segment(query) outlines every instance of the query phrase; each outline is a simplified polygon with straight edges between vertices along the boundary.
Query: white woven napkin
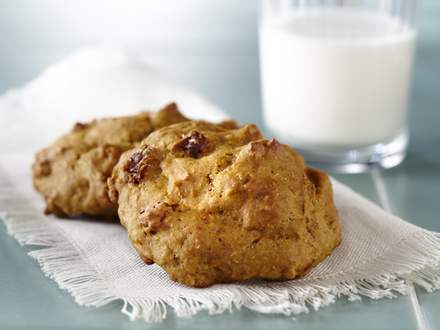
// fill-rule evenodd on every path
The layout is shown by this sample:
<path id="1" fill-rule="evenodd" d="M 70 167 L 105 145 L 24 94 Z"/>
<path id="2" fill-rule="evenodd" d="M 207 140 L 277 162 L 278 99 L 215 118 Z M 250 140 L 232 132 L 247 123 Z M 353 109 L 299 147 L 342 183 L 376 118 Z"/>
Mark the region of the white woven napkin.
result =
<path id="1" fill-rule="evenodd" d="M 186 287 L 170 280 L 165 272 L 157 265 L 145 266 L 130 244 L 125 231 L 120 225 L 88 220 L 65 220 L 43 216 L 41 198 L 32 190 L 30 168 L 34 152 L 64 131 L 76 120 L 84 120 L 98 116 L 132 113 L 143 107 L 155 108 L 174 99 L 180 104 L 185 114 L 195 117 L 216 120 L 225 116 L 220 110 L 198 96 L 182 88 L 166 82 L 145 65 L 116 50 L 97 49 L 84 51 L 72 56 L 48 69 L 38 78 L 24 87 L 10 92 L 0 98 L 0 212 L 8 230 L 21 244 L 38 246 L 29 254 L 38 260 L 44 273 L 57 282 L 60 288 L 68 290 L 79 304 L 98 307 L 115 300 L 121 300 L 125 303 L 122 311 L 133 319 L 142 318 L 146 321 L 159 321 L 166 317 L 168 306 L 179 316 L 190 316 L 203 309 L 216 314 L 234 308 L 244 307 L 263 313 L 297 314 L 333 303 L 338 296 L 347 296 L 351 301 L 366 296 L 374 299 L 394 297 L 397 293 L 406 294 L 413 282 L 429 291 L 440 288 L 440 234 L 421 229 L 389 214 L 343 185 L 333 180 L 335 199 L 342 225 L 342 243 L 334 253 L 303 279 L 284 282 L 255 281 L 237 284 L 223 284 L 201 289 Z"/>

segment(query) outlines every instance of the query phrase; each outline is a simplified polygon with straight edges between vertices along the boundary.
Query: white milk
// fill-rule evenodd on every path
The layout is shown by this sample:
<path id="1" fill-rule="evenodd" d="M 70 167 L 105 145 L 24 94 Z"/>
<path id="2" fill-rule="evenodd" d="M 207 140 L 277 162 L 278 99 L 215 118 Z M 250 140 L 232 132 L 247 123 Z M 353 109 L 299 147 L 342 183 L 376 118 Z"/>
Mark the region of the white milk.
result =
<path id="1" fill-rule="evenodd" d="M 283 17 L 266 19 L 262 24 L 260 31 L 260 54 L 263 96 L 264 116 L 267 126 L 277 135 L 298 147 L 339 148 L 362 146 L 380 142 L 398 135 L 405 127 L 408 94 L 415 39 L 415 32 L 404 26 L 397 20 L 383 14 L 369 14 L 343 9 L 323 9 L 291 14 Z"/>

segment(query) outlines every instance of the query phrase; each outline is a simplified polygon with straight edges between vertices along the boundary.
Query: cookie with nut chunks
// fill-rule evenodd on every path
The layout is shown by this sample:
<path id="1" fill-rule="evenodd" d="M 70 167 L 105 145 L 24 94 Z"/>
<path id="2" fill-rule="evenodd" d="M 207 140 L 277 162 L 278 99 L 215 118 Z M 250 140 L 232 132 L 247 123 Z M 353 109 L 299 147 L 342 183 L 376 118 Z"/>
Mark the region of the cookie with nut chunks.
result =
<path id="1" fill-rule="evenodd" d="M 274 280 L 293 279 L 303 275 L 328 256 L 341 241 L 340 227 L 337 213 L 333 200 L 331 184 L 327 175 L 319 171 L 307 168 L 301 156 L 289 147 L 274 140 L 265 140 L 255 125 L 247 125 L 234 129 L 227 129 L 204 122 L 189 121 L 165 127 L 151 134 L 136 147 L 124 153 L 115 167 L 109 182 L 109 190 L 112 201 L 118 204 L 119 217 L 139 255 L 148 264 L 155 263 L 161 266 L 172 279 L 189 286 L 204 287 L 217 283 L 232 282 L 258 278 Z"/>
<path id="2" fill-rule="evenodd" d="M 157 112 L 144 112 L 136 115 L 116 118 L 105 118 L 92 121 L 88 123 L 78 123 L 65 135 L 61 137 L 52 144 L 37 153 L 32 168 L 34 188 L 43 195 L 46 202 L 46 213 L 61 216 L 67 216 L 90 215 L 112 219 L 117 217 L 117 206 L 109 199 L 108 194 L 107 180 L 111 173 L 121 154 L 143 139 L 156 129 L 172 124 L 188 120 L 179 112 L 176 104 L 171 103 Z"/>

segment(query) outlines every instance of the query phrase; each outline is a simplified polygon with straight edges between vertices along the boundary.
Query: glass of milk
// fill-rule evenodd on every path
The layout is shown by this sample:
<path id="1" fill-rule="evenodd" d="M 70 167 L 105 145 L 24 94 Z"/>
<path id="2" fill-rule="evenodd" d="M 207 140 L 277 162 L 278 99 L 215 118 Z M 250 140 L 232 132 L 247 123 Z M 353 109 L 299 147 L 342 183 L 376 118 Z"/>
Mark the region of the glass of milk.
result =
<path id="1" fill-rule="evenodd" d="M 303 154 L 309 164 L 338 172 L 361 172 L 376 164 L 386 169 L 395 166 L 404 159 L 408 142 L 408 102 L 416 34 L 415 25 L 415 0 L 366 0 L 362 1 L 338 0 L 263 0 L 259 35 L 261 76 L 264 122 L 274 136 L 289 144 Z"/>

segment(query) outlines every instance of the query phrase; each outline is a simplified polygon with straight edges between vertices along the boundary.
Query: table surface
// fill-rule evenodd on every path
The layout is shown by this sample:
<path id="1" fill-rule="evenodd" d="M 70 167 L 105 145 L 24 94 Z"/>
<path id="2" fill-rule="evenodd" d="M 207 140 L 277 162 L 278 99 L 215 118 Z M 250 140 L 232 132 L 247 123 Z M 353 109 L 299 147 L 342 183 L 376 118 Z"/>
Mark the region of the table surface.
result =
<path id="1" fill-rule="evenodd" d="M 373 301 L 365 298 L 360 302 L 348 302 L 343 299 L 319 311 L 292 317 L 276 315 L 262 315 L 246 310 L 214 316 L 203 313 L 189 319 L 180 319 L 171 314 L 162 324 L 146 324 L 140 321 L 131 322 L 120 312 L 121 304 L 115 303 L 97 309 L 78 306 L 69 294 L 59 289 L 54 282 L 44 277 L 35 261 L 27 256 L 28 248 L 20 247 L 14 239 L 7 235 L 4 225 L 0 225 L 0 329 L 213 329 L 322 329 L 440 329 L 440 292 L 429 294 L 417 288 L 409 295 L 390 300 Z M 371 200 L 410 222 L 431 230 L 440 231 L 440 152 L 438 148 L 440 141 L 440 115 L 438 108 L 440 104 L 440 6 L 433 1 L 426 1 L 422 9 L 418 51 L 414 75 L 411 122 L 411 141 L 408 156 L 402 165 L 390 170 L 354 175 L 336 175 L 337 178 Z M 253 122 L 262 125 L 259 83 L 258 60 L 255 43 L 251 44 L 247 52 L 222 52 L 214 54 L 205 51 L 148 53 L 147 59 L 172 79 L 189 87 L 208 97 L 242 122 Z M 71 49 L 60 47 L 54 50 L 36 51 L 34 56 L 3 50 L 0 54 L 0 72 L 4 73 L 0 81 L 0 92 L 31 79 L 44 67 Z M 24 46 L 9 42 L 17 50 Z"/>

